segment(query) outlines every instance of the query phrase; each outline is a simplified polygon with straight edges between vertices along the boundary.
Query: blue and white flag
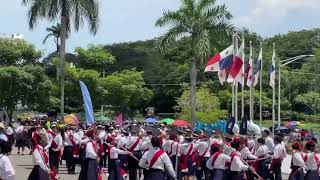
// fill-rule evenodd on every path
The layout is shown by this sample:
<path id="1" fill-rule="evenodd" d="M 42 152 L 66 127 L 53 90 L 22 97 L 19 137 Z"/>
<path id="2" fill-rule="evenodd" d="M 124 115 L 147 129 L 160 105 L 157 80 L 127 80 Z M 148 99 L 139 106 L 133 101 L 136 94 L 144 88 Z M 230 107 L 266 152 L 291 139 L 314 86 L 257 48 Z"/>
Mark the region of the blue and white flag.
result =
<path id="1" fill-rule="evenodd" d="M 269 85 L 273 88 L 275 88 L 275 50 L 273 50 L 272 63 L 269 69 L 269 73 L 270 79 Z"/>
<path id="2" fill-rule="evenodd" d="M 84 103 L 85 114 L 86 118 L 86 122 L 88 126 L 92 126 L 93 125 L 95 121 L 93 112 L 93 108 L 91 99 L 90 94 L 87 87 L 86 86 L 82 81 L 79 81 Z"/>
<path id="3" fill-rule="evenodd" d="M 263 60 L 262 53 L 262 48 L 260 48 L 260 51 L 256 67 L 256 72 L 254 76 L 254 81 L 253 86 L 255 87 L 258 83 L 260 75 L 260 73 L 262 69 Z"/>

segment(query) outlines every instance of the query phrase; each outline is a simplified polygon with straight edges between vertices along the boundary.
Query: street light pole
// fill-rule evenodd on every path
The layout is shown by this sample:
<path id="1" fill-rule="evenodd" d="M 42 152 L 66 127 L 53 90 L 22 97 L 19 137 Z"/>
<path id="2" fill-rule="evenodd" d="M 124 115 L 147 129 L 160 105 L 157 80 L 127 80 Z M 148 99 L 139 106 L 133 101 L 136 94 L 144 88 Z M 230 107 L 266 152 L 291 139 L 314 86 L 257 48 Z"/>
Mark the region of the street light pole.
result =
<path id="1" fill-rule="evenodd" d="M 281 61 L 279 59 L 279 66 L 278 77 L 279 75 L 278 82 L 278 127 L 282 126 L 281 125 L 281 113 L 280 115 L 281 111 L 281 67 L 285 66 L 295 61 L 299 60 L 303 58 L 310 57 L 314 57 L 314 55 L 301 55 L 299 56 L 298 56 L 286 59 Z M 281 64 L 282 63 L 284 64 Z"/>

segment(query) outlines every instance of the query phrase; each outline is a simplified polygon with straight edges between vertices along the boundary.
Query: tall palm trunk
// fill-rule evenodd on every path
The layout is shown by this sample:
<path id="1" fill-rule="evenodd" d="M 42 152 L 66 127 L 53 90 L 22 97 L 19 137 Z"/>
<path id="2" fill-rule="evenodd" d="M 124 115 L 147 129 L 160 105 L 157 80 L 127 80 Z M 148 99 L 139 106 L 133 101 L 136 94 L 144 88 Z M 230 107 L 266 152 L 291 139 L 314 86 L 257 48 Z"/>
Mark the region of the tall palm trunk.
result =
<path id="1" fill-rule="evenodd" d="M 197 63 L 196 58 L 192 57 L 192 63 L 190 76 L 191 84 L 190 92 L 191 106 L 191 113 L 192 127 L 194 127 L 196 120 L 196 89 L 197 73 Z"/>
<path id="2" fill-rule="evenodd" d="M 60 112 L 62 120 L 63 120 L 64 112 L 64 87 L 65 71 L 64 66 L 65 68 L 65 48 L 66 44 L 67 28 L 67 18 L 66 16 L 62 16 L 61 19 L 61 27 L 60 36 L 61 40 L 60 53 L 60 79 L 61 97 Z"/>

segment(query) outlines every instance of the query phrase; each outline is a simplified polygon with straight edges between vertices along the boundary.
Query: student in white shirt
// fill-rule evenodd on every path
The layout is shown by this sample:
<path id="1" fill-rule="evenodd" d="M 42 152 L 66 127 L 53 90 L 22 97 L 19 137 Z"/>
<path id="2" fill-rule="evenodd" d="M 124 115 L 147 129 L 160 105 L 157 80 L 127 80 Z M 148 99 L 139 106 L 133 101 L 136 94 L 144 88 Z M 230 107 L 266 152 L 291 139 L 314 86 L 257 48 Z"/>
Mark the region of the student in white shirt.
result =
<path id="1" fill-rule="evenodd" d="M 271 164 L 269 170 L 270 170 L 270 174 L 274 180 L 280 180 L 282 179 L 282 175 L 281 171 L 282 161 L 286 156 L 286 150 L 282 143 L 282 135 L 276 135 L 274 140 L 275 142 L 274 155 L 273 153 Z"/>
<path id="2" fill-rule="evenodd" d="M 292 170 L 289 177 L 289 180 L 304 180 L 304 171 L 303 169 L 305 165 L 304 158 L 305 158 L 303 153 L 301 152 L 302 148 L 302 144 L 299 142 L 297 141 L 292 144 L 292 148 L 294 153 L 292 157 L 291 168 Z"/>
<path id="3" fill-rule="evenodd" d="M 139 166 L 143 168 L 148 169 L 145 178 L 145 180 L 163 180 L 165 177 L 164 170 L 166 169 L 168 172 L 172 177 L 172 178 L 176 179 L 176 175 L 169 157 L 161 148 L 160 150 L 160 141 L 159 137 L 152 137 L 151 142 L 151 143 L 153 147 L 143 155 L 139 163 Z"/>
<path id="4" fill-rule="evenodd" d="M 264 179 L 266 179 L 270 176 L 268 167 L 266 163 L 266 158 L 268 158 L 268 147 L 266 146 L 266 142 L 264 138 L 259 138 L 257 141 L 258 145 L 255 155 L 258 159 L 255 161 L 254 166 L 256 169 L 258 175 Z"/>
<path id="5" fill-rule="evenodd" d="M 307 172 L 305 176 L 305 180 L 314 180 L 319 179 L 319 175 L 320 159 L 319 155 L 315 152 L 315 148 L 316 146 L 314 141 L 310 140 L 305 144 L 305 148 L 307 151 L 308 152 L 306 156 L 306 170 Z"/>
<path id="6" fill-rule="evenodd" d="M 211 145 L 211 156 L 207 162 L 206 165 L 206 167 L 212 171 L 210 179 L 219 180 L 224 180 L 225 178 L 225 173 L 226 167 L 225 165 L 228 161 L 230 164 L 231 160 L 230 156 L 227 155 L 222 153 L 221 148 L 221 146 L 217 143 L 215 143 Z"/>
<path id="7" fill-rule="evenodd" d="M 49 180 L 50 178 L 49 160 L 48 155 L 45 150 L 44 148 L 47 144 L 47 138 L 46 134 L 42 133 L 39 133 L 37 138 L 35 142 L 32 156 L 32 159 L 34 167 L 30 174 L 28 178 L 28 180 Z"/>
<path id="8" fill-rule="evenodd" d="M 12 165 L 10 160 L 7 156 L 6 154 L 10 152 L 12 150 L 10 142 L 4 141 L 5 140 L 0 140 L 0 150 L 1 148 L 0 157 L 0 179 L 3 180 L 14 180 L 15 178 L 15 172 Z"/>

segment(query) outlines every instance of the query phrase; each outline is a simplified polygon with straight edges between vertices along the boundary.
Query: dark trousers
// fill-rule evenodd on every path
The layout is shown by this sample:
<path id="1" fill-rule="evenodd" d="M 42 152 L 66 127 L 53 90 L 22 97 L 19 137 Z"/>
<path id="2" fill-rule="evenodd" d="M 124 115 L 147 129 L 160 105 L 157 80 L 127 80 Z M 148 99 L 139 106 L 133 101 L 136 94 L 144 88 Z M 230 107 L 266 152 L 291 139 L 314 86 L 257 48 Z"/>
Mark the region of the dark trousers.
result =
<path id="1" fill-rule="evenodd" d="M 202 180 L 202 178 L 203 176 L 205 180 L 209 180 L 210 178 L 210 170 L 206 167 L 206 163 L 209 158 L 202 158 L 201 162 L 200 163 L 200 167 L 198 167 L 197 171 L 196 169 L 196 174 L 197 180 Z"/>
<path id="2" fill-rule="evenodd" d="M 129 180 L 137 180 L 137 171 L 139 167 L 139 161 L 138 161 L 132 157 L 130 155 L 128 158 L 128 166 L 129 176 Z M 142 153 L 141 155 L 141 151 L 133 151 L 133 155 L 139 159 L 141 159 Z"/>
<path id="3" fill-rule="evenodd" d="M 64 150 L 65 155 L 63 156 L 65 156 L 66 164 L 68 172 L 74 172 L 75 170 L 75 158 L 73 156 L 73 151 L 74 147 L 72 146 L 66 146 Z"/>
<path id="4" fill-rule="evenodd" d="M 106 164 L 107 160 L 107 157 L 106 152 L 104 155 L 100 154 L 100 158 L 99 165 L 100 168 L 105 167 L 107 167 L 107 162 Z"/>
<path id="5" fill-rule="evenodd" d="M 270 174 L 270 180 L 282 180 L 281 169 L 281 163 L 279 164 L 277 164 L 273 166 L 272 174 L 271 172 Z"/>

